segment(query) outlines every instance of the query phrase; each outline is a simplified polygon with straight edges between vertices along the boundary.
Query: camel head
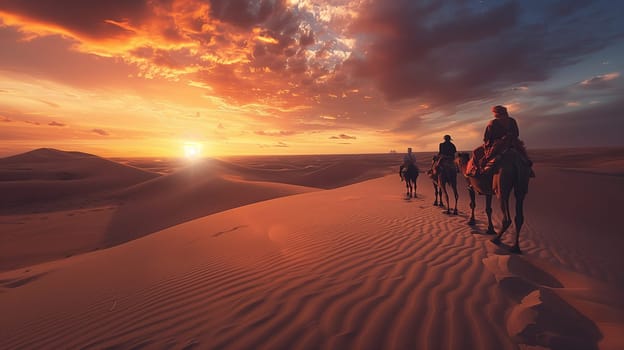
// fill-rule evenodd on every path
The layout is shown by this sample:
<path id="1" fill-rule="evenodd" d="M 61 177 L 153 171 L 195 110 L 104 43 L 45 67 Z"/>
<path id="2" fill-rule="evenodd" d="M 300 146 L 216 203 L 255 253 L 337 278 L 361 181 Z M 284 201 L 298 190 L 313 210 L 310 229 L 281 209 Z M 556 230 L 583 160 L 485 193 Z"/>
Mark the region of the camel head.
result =
<path id="1" fill-rule="evenodd" d="M 455 160 L 459 167 L 460 166 L 466 166 L 469 160 L 470 156 L 468 153 L 462 152 L 458 152 L 456 155 L 456 156 Z"/>
<path id="2" fill-rule="evenodd" d="M 455 163 L 459 171 L 463 174 L 465 174 L 469 159 L 470 159 L 470 155 L 468 153 L 464 152 L 458 152 L 456 155 L 455 159 Z"/>

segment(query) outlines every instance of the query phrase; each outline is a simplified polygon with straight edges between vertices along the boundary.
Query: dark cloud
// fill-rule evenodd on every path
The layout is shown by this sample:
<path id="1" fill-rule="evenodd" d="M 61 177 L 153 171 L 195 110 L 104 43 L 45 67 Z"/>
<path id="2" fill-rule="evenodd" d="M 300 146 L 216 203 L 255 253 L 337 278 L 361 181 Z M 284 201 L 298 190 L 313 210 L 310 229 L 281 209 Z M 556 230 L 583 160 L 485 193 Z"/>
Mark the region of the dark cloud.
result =
<path id="1" fill-rule="evenodd" d="M 241 27 L 248 28 L 265 22 L 273 13 L 283 11 L 283 4 L 281 1 L 267 0 L 259 0 L 255 1 L 243 0 L 210 0 L 210 7 L 211 15 L 216 18 L 225 22 L 231 23 Z"/>
<path id="2" fill-rule="evenodd" d="M 300 46 L 304 46 L 302 47 L 313 45 L 315 42 L 316 41 L 314 33 L 312 31 L 308 31 L 308 32 L 303 33 L 300 38 L 299 41 Z"/>
<path id="3" fill-rule="evenodd" d="M 528 110 L 518 115 L 521 137 L 529 148 L 556 147 L 568 147 L 572 145 L 577 147 L 622 146 L 622 134 L 620 130 L 624 130 L 624 120 L 621 116 L 624 105 L 624 98 L 620 98 L 613 101 L 580 107 L 573 110 L 562 111 L 555 113 L 542 113 L 540 109 Z"/>
<path id="4" fill-rule="evenodd" d="M 550 15 L 557 17 L 566 17 L 572 15 L 576 12 L 582 8 L 587 6 L 591 4 L 591 0 L 560 0 L 551 4 L 547 10 Z"/>
<path id="5" fill-rule="evenodd" d="M 97 129 L 92 129 L 91 132 L 95 133 L 102 136 L 108 136 L 109 134 L 108 132 L 102 129 L 96 128 Z"/>
<path id="6" fill-rule="evenodd" d="M 356 52 L 344 66 L 355 77 L 372 79 L 389 100 L 416 98 L 433 105 L 456 104 L 495 95 L 503 89 L 515 84 L 544 81 L 557 69 L 578 62 L 582 56 L 601 49 L 622 35 L 623 30 L 614 24 L 619 20 L 605 5 L 601 11 L 584 8 L 564 8 L 568 15 L 560 18 L 552 12 L 545 12 L 542 3 L 508 1 L 499 5 L 460 5 L 455 1 L 435 1 L 424 5 L 408 0 L 386 2 L 382 1 L 372 2 L 350 29 L 360 37 Z"/>
<path id="7" fill-rule="evenodd" d="M 51 126 L 63 127 L 67 125 L 66 124 L 57 122 L 55 121 L 51 121 L 53 122 L 49 122 L 48 125 Z"/>
<path id="8" fill-rule="evenodd" d="M 120 0 L 98 1 L 66 0 L 42 0 L 34 1 L 12 0 L 5 0 L 0 3 L 0 11 L 5 11 L 43 23 L 58 25 L 78 34 L 94 38 L 100 38 L 121 37 L 131 35 L 131 31 L 113 23 L 114 22 L 136 24 L 149 17 L 150 13 L 147 0 Z"/>
<path id="9" fill-rule="evenodd" d="M 341 134 L 337 136 L 331 136 L 330 139 L 357 139 L 357 137 L 348 135 L 346 134 Z"/>

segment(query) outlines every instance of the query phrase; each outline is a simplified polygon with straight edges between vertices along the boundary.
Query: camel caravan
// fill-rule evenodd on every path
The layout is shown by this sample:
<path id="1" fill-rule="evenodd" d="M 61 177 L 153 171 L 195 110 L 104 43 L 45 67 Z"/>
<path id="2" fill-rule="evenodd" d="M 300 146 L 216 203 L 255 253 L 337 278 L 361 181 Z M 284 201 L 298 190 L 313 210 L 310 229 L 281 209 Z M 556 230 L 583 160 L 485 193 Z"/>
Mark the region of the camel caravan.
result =
<path id="1" fill-rule="evenodd" d="M 497 235 L 490 241 L 500 246 L 502 236 L 513 223 L 509 206 L 511 192 L 515 197 L 515 243 L 509 250 L 514 253 L 521 253 L 519 246 L 519 234 L 524 221 L 523 206 L 524 199 L 528 191 L 529 179 L 535 176 L 532 167 L 532 163 L 522 142 L 519 138 L 519 130 L 515 119 L 509 116 L 506 107 L 496 106 L 491 109 L 494 117 L 487 125 L 484 136 L 484 144 L 473 151 L 472 155 L 457 151 L 450 135 L 443 135 L 444 142 L 440 144 L 438 154 L 432 158 L 431 168 L 426 172 L 433 184 L 435 197 L 433 205 L 447 208 L 445 213 L 449 215 L 457 215 L 458 192 L 457 187 L 457 173 L 461 174 L 467 183 L 470 200 L 471 215 L 468 224 L 475 225 L 476 194 L 484 195 L 486 199 L 485 207 L 488 223 L 486 234 Z M 405 179 L 408 198 L 416 198 L 416 179 L 419 171 L 410 147 L 399 170 L 402 182 Z M 499 199 L 503 218 L 501 230 L 496 233 L 492 220 L 492 199 L 495 194 Z M 453 191 L 454 204 L 452 207 L 449 198 L 448 187 Z"/>

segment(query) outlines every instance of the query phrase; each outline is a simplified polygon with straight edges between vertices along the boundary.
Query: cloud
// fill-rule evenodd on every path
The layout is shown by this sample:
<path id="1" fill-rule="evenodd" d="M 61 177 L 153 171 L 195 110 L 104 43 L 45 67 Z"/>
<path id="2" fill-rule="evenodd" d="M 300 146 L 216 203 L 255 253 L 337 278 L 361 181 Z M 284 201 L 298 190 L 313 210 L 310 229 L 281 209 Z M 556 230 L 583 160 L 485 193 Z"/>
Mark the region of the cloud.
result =
<path id="1" fill-rule="evenodd" d="M 570 8 L 565 17 L 555 16 L 556 11 L 544 12 L 542 20 L 548 27 L 537 25 L 532 17 L 543 10 L 539 4 L 509 1 L 499 5 L 459 6 L 453 0 L 423 3 L 406 0 L 388 2 L 382 1 L 372 2 L 351 27 L 351 31 L 359 35 L 356 47 L 361 54 L 352 56 L 345 66 L 353 75 L 365 79 L 371 79 L 389 100 L 422 99 L 436 107 L 451 104 L 455 105 L 497 95 L 511 85 L 545 81 L 559 68 L 578 62 L 584 55 L 600 50 L 616 40 L 623 32 L 615 27 L 616 16 L 606 11 L 597 11 L 590 17 L 582 9 Z M 572 26 L 571 19 L 578 19 Z"/>
<path id="2" fill-rule="evenodd" d="M 283 2 L 279 1 L 265 0 L 250 1 L 244 0 L 210 0 L 210 13 L 215 18 L 235 25 L 239 27 L 249 28 L 267 21 L 273 13 L 279 13 L 285 10 Z"/>
<path id="3" fill-rule="evenodd" d="M 125 64 L 118 59 L 111 57 L 104 57 L 76 52 L 75 47 L 79 42 L 75 40 L 60 36 L 48 36 L 33 38 L 25 41 L 23 31 L 15 27 L 4 27 L 0 25 L 0 47 L 10 47 L 10 50 L 0 50 L 0 69 L 13 72 L 18 72 L 26 75 L 31 78 L 35 77 L 62 83 L 72 86 L 89 88 L 94 87 L 111 86 L 119 88 L 127 88 L 132 81 L 127 77 L 136 73 L 137 69 Z M 38 101 L 53 107 L 60 107 L 56 104 L 39 98 Z M 11 89 L 8 93 L 15 94 L 17 90 Z"/>
<path id="4" fill-rule="evenodd" d="M 87 61 L 95 54 L 108 63 L 125 63 L 126 76 L 186 82 L 195 86 L 208 87 L 211 92 L 236 104 L 258 103 L 287 108 L 305 103 L 309 105 L 314 90 L 330 81 L 333 69 L 348 57 L 337 57 L 332 50 L 325 55 L 316 55 L 320 48 L 334 39 L 325 37 L 320 42 L 316 32 L 332 33 L 329 22 L 319 21 L 319 7 L 302 5 L 293 6 L 287 0 L 213 0 L 209 1 L 171 0 L 140 0 L 100 2 L 94 5 L 74 0 L 25 2 L 16 0 L 8 0 L 0 3 L 0 18 L 12 28 L 18 28 L 21 37 L 12 43 L 45 39 L 38 46 L 55 41 L 55 48 L 64 47 L 66 51 L 87 53 L 79 59 Z M 42 62 L 29 64 L 60 78 L 67 74 L 74 79 L 90 76 L 85 72 L 71 74 L 55 73 L 48 66 L 84 67 L 89 65 L 67 65 L 68 60 L 59 59 L 51 63 Z M 11 59 L 24 56 L 36 61 L 34 51 L 50 51 L 41 47 L 29 49 L 34 45 L 25 44 L 21 53 L 3 53 Z M 347 50 L 341 40 L 332 45 L 333 49 Z M 138 73 L 130 70 L 128 65 L 133 66 Z M 285 90 L 285 82 L 293 83 Z"/>
<path id="5" fill-rule="evenodd" d="M 341 134 L 337 136 L 331 136 L 330 139 L 357 139 L 357 137 L 348 135 L 346 134 Z"/>
<path id="6" fill-rule="evenodd" d="M 0 1 L 0 46 L 10 49 L 0 51 L 0 70 L 19 76 L 19 81 L 58 83 L 54 86 L 86 89 L 85 94 L 70 92 L 85 99 L 71 97 L 64 91 L 38 95 L 33 107 L 21 105 L 28 84 L 20 91 L 11 84 L 5 100 L 29 118 L 46 125 L 50 107 L 61 109 L 52 115 L 74 116 L 66 122 L 86 134 L 107 136 L 112 116 L 127 115 L 132 97 L 140 98 L 132 130 L 168 125 L 149 118 L 187 119 L 171 127 L 177 129 L 207 127 L 224 139 L 240 133 L 245 137 L 268 136 L 269 147 L 287 147 L 269 143 L 296 134 L 302 139 L 322 131 L 327 145 L 357 139 L 342 132 L 356 131 L 361 138 L 383 128 L 386 133 L 374 135 L 385 140 L 403 140 L 416 135 L 429 144 L 447 132 L 471 134 L 487 121 L 487 105 L 502 103 L 530 108 L 540 105 L 551 114 L 585 108 L 592 101 L 611 102 L 620 83 L 619 72 L 597 75 L 600 71 L 575 69 L 565 89 L 556 92 L 555 72 L 571 67 L 621 39 L 624 29 L 617 25 L 619 4 L 576 0 L 543 3 L 506 0 L 497 2 L 382 0 L 295 1 L 285 0 L 114 0 L 92 4 L 75 0 Z M 85 112 L 86 106 L 100 106 L 106 90 L 120 93 L 96 113 Z M 80 126 L 81 116 L 95 114 L 87 126 Z M 615 62 L 617 57 L 593 57 L 598 63 L 606 59 Z M 113 138 L 121 138 L 122 131 L 114 128 Z M 580 103 L 574 108 L 566 108 L 566 102 Z M 227 119 L 227 130 L 219 123 Z M 385 150 L 399 145 L 383 145 Z"/>
<path id="7" fill-rule="evenodd" d="M 258 147 L 263 148 L 272 148 L 276 147 L 281 148 L 285 148 L 289 147 L 288 144 L 285 143 L 281 141 L 278 142 L 273 144 L 258 144 Z"/>
<path id="8" fill-rule="evenodd" d="M 618 72 L 607 73 L 609 74 L 598 75 L 593 77 L 585 80 L 579 83 L 580 86 L 590 88 L 604 88 L 609 86 L 608 83 L 609 82 L 619 78 L 621 74 Z"/>
<path id="9" fill-rule="evenodd" d="M 92 129 L 91 132 L 95 133 L 102 136 L 109 136 L 109 133 L 103 129 L 95 128 L 96 129 Z"/>
<path id="10" fill-rule="evenodd" d="M 63 127 L 67 125 L 65 124 L 54 121 L 51 122 L 49 122 L 48 125 L 51 126 Z"/>
<path id="11" fill-rule="evenodd" d="M 621 132 L 624 128 L 624 121 L 621 117 L 621 112 L 624 108 L 624 97 L 610 102 L 598 104 L 589 104 L 581 108 L 552 113 L 539 111 L 539 109 L 529 110 L 519 115 L 518 119 L 521 130 L 521 137 L 529 148 L 554 147 L 568 147 L 572 145 L 576 147 L 621 146 L 622 142 Z"/>
<path id="12" fill-rule="evenodd" d="M 289 136 L 297 134 L 298 132 L 290 130 L 279 130 L 275 131 L 254 131 L 255 134 L 263 136 Z"/>
<path id="13" fill-rule="evenodd" d="M 89 2 L 73 0 L 43 0 L 35 1 L 3 0 L 0 6 L 0 11 L 31 20 L 43 26 L 55 27 L 59 26 L 77 35 L 98 39 L 104 39 L 114 37 L 127 37 L 133 34 L 131 27 L 138 25 L 150 15 L 150 11 L 147 0 L 114 0 Z"/>

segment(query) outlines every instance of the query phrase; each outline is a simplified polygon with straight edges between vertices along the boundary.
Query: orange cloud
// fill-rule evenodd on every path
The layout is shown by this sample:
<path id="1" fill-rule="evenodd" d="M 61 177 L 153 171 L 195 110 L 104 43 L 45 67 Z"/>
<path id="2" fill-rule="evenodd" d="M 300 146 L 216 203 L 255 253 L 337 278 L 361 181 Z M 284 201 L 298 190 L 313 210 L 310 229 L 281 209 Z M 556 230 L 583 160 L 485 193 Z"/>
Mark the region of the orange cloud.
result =
<path id="1" fill-rule="evenodd" d="M 0 109 L 3 125 L 19 125 L 25 136 L 40 137 L 42 126 L 67 123 L 67 127 L 53 129 L 63 136 L 88 143 L 149 139 L 150 147 L 201 138 L 214 152 L 245 152 L 249 146 L 264 145 L 269 137 L 288 137 L 288 152 L 322 147 L 322 139 L 329 151 L 338 141 L 352 139 L 351 131 L 356 129 L 361 151 L 366 147 L 397 148 L 417 137 L 423 146 L 436 145 L 438 134 L 450 130 L 472 134 L 471 126 L 493 101 L 517 101 L 517 113 L 523 113 L 536 103 L 526 102 L 541 89 L 535 84 L 548 79 L 551 73 L 608 44 L 611 36 L 595 41 L 592 36 L 601 30 L 586 31 L 592 45 L 581 45 L 552 31 L 547 37 L 519 35 L 534 30 L 530 23 L 523 23 L 525 7 L 512 3 L 475 8 L 468 6 L 449 22 L 448 11 L 457 10 L 453 1 L 441 1 L 431 6 L 406 0 L 396 2 L 349 0 L 112 0 L 105 2 L 70 0 L 5 0 L 0 2 L 0 46 L 8 48 L 0 51 Z M 592 94 L 591 99 L 608 101 L 615 88 L 622 84 L 618 73 L 587 72 L 577 77 L 574 89 Z M 552 102 L 558 106 L 576 100 L 588 107 L 590 101 L 571 95 Z M 548 17 L 563 27 L 566 18 Z M 587 22 L 598 26 L 602 21 Z"/>

